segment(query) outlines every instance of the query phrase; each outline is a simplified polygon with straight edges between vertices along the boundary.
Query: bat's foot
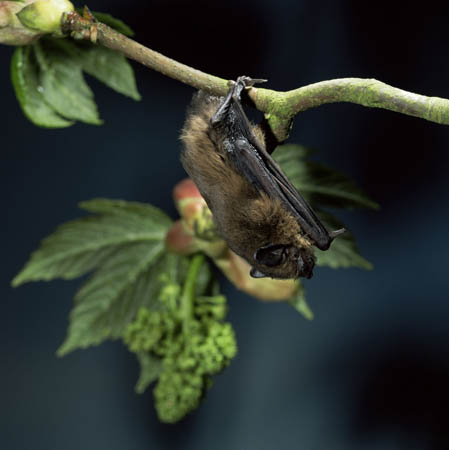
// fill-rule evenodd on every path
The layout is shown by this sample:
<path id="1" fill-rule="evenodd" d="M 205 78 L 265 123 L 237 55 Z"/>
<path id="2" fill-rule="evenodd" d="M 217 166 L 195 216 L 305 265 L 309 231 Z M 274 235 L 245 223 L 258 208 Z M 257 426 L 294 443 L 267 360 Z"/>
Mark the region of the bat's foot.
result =
<path id="1" fill-rule="evenodd" d="M 231 80 L 229 90 L 226 96 L 221 104 L 211 119 L 211 125 L 216 126 L 223 122 L 227 118 L 229 109 L 232 104 L 237 105 L 241 110 L 241 114 L 245 115 L 240 105 L 241 99 L 241 94 L 244 89 L 252 87 L 255 84 L 266 82 L 268 80 L 260 79 L 253 79 L 249 77 L 245 76 L 239 76 L 235 82 Z"/>

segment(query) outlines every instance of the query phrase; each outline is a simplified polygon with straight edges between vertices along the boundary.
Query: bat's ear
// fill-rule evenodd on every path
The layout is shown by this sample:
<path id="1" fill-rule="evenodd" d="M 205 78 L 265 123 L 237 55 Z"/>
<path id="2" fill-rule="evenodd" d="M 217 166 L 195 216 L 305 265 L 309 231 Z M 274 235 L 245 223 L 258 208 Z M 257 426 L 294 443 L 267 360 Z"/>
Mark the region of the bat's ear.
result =
<path id="1" fill-rule="evenodd" d="M 267 276 L 261 272 L 253 267 L 250 271 L 250 276 L 254 278 L 263 278 Z"/>
<path id="2" fill-rule="evenodd" d="M 273 267 L 278 265 L 282 263 L 284 259 L 284 252 L 286 247 L 282 244 L 271 244 L 257 249 L 254 255 L 254 259 L 259 263 L 265 265 L 269 267 Z"/>

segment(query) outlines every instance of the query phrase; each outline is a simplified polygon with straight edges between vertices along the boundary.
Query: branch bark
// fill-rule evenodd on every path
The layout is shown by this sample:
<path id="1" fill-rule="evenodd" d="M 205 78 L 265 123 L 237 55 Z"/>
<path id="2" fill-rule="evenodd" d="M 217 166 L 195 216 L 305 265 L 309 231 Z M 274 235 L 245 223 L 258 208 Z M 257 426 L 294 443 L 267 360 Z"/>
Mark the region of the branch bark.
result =
<path id="1" fill-rule="evenodd" d="M 248 95 L 256 108 L 263 113 L 273 134 L 279 143 L 287 139 L 293 118 L 299 113 L 327 103 L 348 102 L 370 107 L 381 108 L 424 119 L 441 124 L 449 125 L 449 100 L 436 97 L 428 97 L 408 92 L 388 85 L 374 79 L 344 78 L 316 83 L 286 92 L 282 92 L 254 87 L 248 90 Z M 86 11 L 83 17 L 73 11 L 62 18 L 62 30 L 76 39 L 83 39 L 92 41 L 123 54 L 127 57 L 163 74 L 198 89 L 204 90 L 216 95 L 222 96 L 226 94 L 230 81 L 203 72 L 178 62 L 144 46 L 114 30 L 106 25 L 97 21 Z"/>
<path id="2" fill-rule="evenodd" d="M 344 78 L 320 82 L 290 91 L 285 93 L 289 109 L 295 114 L 326 103 L 343 102 L 349 102 L 369 107 L 381 108 L 424 119 L 441 124 L 449 125 L 449 100 L 436 97 L 429 97 L 408 92 L 394 87 L 374 79 Z"/>

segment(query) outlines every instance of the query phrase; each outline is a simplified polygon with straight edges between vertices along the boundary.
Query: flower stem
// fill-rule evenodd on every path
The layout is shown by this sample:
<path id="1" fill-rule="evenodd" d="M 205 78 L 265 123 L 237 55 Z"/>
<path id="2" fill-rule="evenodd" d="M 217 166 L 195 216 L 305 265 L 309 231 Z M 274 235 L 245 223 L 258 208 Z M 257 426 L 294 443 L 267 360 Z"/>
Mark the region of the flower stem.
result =
<path id="1" fill-rule="evenodd" d="M 201 267 L 205 260 L 205 254 L 199 253 L 193 256 L 190 262 L 188 270 L 181 297 L 180 314 L 182 320 L 184 325 L 190 321 L 193 317 L 193 306 L 195 298 L 195 293 L 198 275 Z"/>

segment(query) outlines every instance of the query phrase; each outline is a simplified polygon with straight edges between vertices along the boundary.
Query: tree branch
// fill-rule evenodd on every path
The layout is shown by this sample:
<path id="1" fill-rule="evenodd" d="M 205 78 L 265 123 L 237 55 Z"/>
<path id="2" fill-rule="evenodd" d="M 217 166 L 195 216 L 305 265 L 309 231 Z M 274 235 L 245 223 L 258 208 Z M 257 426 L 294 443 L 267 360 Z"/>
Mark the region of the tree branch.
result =
<path id="1" fill-rule="evenodd" d="M 428 97 L 416 94 L 399 89 L 374 79 L 344 78 L 320 82 L 290 91 L 285 93 L 288 108 L 294 115 L 305 110 L 328 103 L 341 102 L 350 102 L 369 107 L 382 108 L 408 115 L 417 117 L 441 124 L 449 125 L 449 100 L 437 97 Z"/>
<path id="2" fill-rule="evenodd" d="M 281 92 L 259 88 L 248 89 L 248 95 L 255 107 L 263 113 L 274 136 L 279 143 L 287 139 L 293 118 L 299 113 L 324 104 L 339 102 L 349 102 L 369 107 L 381 108 L 421 118 L 441 124 L 449 124 L 449 100 L 435 97 L 427 97 L 398 89 L 373 79 L 343 78 L 316 83 L 286 92 Z M 92 41 L 123 54 L 127 57 L 163 74 L 198 89 L 202 89 L 219 96 L 225 95 L 229 87 L 229 81 L 200 71 L 171 59 L 142 45 L 94 19 L 86 10 L 84 16 L 72 12 L 64 15 L 62 21 L 62 30 L 76 39 L 83 39 Z"/>
<path id="3" fill-rule="evenodd" d="M 200 71 L 178 62 L 165 56 L 142 45 L 104 24 L 96 21 L 91 17 L 81 16 L 75 12 L 70 12 L 63 17 L 62 30 L 65 33 L 70 34 L 76 39 L 80 39 L 89 40 L 121 53 L 127 57 L 140 63 L 167 76 L 182 82 L 198 89 L 206 90 L 217 95 L 225 95 L 228 89 L 228 81 Z"/>

